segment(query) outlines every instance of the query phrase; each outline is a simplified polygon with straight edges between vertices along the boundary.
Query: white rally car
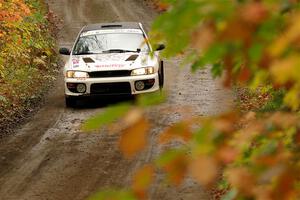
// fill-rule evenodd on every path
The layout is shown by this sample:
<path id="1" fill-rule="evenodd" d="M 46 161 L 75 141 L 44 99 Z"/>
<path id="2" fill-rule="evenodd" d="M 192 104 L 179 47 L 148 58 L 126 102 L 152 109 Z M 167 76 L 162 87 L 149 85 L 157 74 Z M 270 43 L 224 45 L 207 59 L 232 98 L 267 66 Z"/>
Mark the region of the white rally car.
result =
<path id="1" fill-rule="evenodd" d="M 160 45 L 153 51 L 141 23 L 129 22 L 124 22 L 120 23 L 110 23 L 94 24 L 86 26 L 81 30 L 72 49 L 62 48 L 59 50 L 60 54 L 67 55 L 71 55 L 65 65 L 64 71 L 65 77 L 65 88 L 66 106 L 74 106 L 78 97 L 101 95 L 134 95 L 143 93 L 154 92 L 162 88 L 164 81 L 164 74 L 163 63 L 160 59 L 158 51 L 164 49 L 164 45 Z"/>

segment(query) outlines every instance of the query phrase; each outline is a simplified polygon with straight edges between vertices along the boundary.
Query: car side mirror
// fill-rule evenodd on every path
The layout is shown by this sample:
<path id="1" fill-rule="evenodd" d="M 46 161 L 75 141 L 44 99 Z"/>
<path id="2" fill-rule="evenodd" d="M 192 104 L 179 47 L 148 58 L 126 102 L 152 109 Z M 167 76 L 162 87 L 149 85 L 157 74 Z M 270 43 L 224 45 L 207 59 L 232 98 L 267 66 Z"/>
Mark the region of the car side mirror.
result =
<path id="1" fill-rule="evenodd" d="M 70 55 L 71 52 L 70 51 L 68 48 L 60 48 L 59 51 L 60 54 L 65 55 Z"/>
<path id="2" fill-rule="evenodd" d="M 165 49 L 165 45 L 163 44 L 159 44 L 157 48 L 156 47 L 156 51 L 161 51 L 161 50 Z"/>

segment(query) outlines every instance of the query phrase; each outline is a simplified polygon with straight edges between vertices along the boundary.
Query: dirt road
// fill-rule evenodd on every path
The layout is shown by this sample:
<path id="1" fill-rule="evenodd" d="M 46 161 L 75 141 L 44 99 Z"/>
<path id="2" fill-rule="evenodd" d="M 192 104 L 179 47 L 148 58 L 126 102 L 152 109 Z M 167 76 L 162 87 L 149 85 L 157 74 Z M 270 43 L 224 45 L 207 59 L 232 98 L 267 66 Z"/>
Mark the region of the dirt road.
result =
<path id="1" fill-rule="evenodd" d="M 168 101 L 163 105 L 155 107 L 147 112 L 149 117 L 155 125 L 151 133 L 150 146 L 134 160 L 124 160 L 117 147 L 119 135 L 110 135 L 102 131 L 98 133 L 84 133 L 79 130 L 80 123 L 97 112 L 102 112 L 106 109 L 104 104 L 76 109 L 66 109 L 64 105 L 64 98 L 62 76 L 59 77 L 54 87 L 47 97 L 46 103 L 32 119 L 13 135 L 1 139 L 0 144 L 0 200 L 82 200 L 100 189 L 106 188 L 110 186 L 117 187 L 125 187 L 130 184 L 131 176 L 135 169 L 154 158 L 163 149 L 156 144 L 156 138 L 160 131 L 169 124 L 179 120 L 184 116 L 177 112 L 169 114 L 161 114 L 160 109 L 169 106 L 190 106 L 193 110 L 190 115 L 211 115 L 225 111 L 231 107 L 232 93 L 223 89 L 219 81 L 212 79 L 208 70 L 200 71 L 193 76 L 188 69 L 178 70 L 179 59 L 174 59 L 166 62 L 166 88 L 169 92 Z M 64 20 L 59 36 L 59 45 L 70 47 L 81 27 L 88 23 L 120 21 L 142 21 L 148 29 L 156 14 L 141 0 L 48 0 L 50 9 Z M 180 188 L 166 187 L 158 182 L 151 188 L 150 199 L 159 200 L 177 200 L 181 199 L 194 200 L 209 199 L 209 195 L 191 180 L 187 180 Z"/>

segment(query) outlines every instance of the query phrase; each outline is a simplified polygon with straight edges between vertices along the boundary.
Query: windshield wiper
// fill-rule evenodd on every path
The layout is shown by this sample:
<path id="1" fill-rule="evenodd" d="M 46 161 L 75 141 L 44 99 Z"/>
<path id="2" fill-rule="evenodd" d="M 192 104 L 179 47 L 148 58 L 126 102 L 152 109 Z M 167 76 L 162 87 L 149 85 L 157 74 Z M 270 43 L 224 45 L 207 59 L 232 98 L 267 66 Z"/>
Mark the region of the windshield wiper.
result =
<path id="1" fill-rule="evenodd" d="M 103 51 L 103 53 L 119 53 L 134 52 L 139 52 L 137 51 L 130 50 L 118 49 L 111 49 Z"/>

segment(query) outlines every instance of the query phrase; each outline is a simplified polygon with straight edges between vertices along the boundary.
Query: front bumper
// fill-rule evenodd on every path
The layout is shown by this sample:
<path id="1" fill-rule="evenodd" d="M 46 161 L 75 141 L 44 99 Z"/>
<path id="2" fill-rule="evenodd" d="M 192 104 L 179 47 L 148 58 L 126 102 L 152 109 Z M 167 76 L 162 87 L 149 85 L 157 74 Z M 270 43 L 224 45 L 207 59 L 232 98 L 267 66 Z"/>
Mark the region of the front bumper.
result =
<path id="1" fill-rule="evenodd" d="M 110 93 L 109 91 L 105 92 L 105 91 L 100 93 L 96 92 L 92 92 L 95 91 L 90 87 L 94 84 L 112 84 L 116 83 L 117 84 L 121 84 L 123 83 L 128 84 L 129 82 L 130 87 L 128 93 L 130 95 L 134 95 L 138 94 L 154 92 L 158 90 L 159 90 L 159 82 L 158 73 L 156 73 L 151 75 L 133 76 L 122 77 L 102 78 L 91 78 L 83 79 L 65 78 L 65 95 L 70 96 L 81 96 L 112 95 L 120 95 L 124 94 L 122 92 L 118 93 L 119 92 Z M 138 81 L 145 81 L 148 80 L 154 80 L 154 82 L 153 86 L 144 90 L 138 91 L 136 90 L 135 86 L 135 82 Z M 71 92 L 67 85 L 69 83 L 76 83 L 74 84 L 82 83 L 86 85 L 86 91 L 83 93 Z"/>

